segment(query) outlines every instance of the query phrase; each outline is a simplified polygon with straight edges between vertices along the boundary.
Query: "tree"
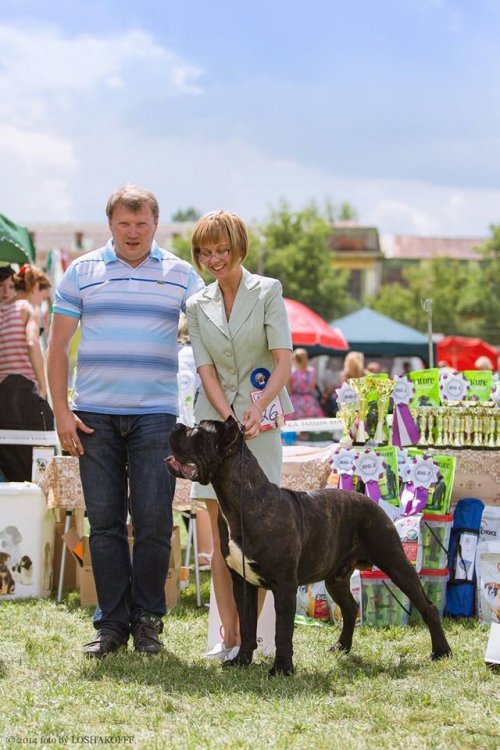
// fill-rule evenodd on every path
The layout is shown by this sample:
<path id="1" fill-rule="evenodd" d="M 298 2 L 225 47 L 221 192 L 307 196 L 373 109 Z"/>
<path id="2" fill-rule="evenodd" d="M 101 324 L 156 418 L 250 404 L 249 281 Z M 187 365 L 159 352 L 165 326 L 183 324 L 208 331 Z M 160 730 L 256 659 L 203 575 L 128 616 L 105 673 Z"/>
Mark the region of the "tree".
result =
<path id="1" fill-rule="evenodd" d="M 201 215 L 199 211 L 193 207 L 189 207 L 186 209 L 180 209 L 175 212 L 172 216 L 172 221 L 177 222 L 195 222 Z"/>
<path id="2" fill-rule="evenodd" d="M 484 259 L 479 265 L 480 275 L 476 289 L 476 296 L 482 316 L 481 336 L 491 343 L 500 344 L 500 225 L 490 225 L 491 237 L 485 243 L 477 248 L 482 254 Z"/>
<path id="3" fill-rule="evenodd" d="M 404 284 L 395 283 L 384 286 L 377 295 L 368 299 L 367 303 L 376 310 L 424 332 L 427 327 L 427 316 L 421 305 L 422 300 L 430 298 L 433 302 L 433 330 L 440 333 L 470 336 L 484 336 L 488 326 L 491 333 L 493 320 L 489 311 L 495 309 L 499 312 L 497 298 L 493 300 L 486 290 L 493 290 L 494 264 L 458 261 L 447 258 L 436 258 L 428 262 L 411 266 L 403 271 Z"/>
<path id="4" fill-rule="evenodd" d="M 331 227 L 316 205 L 312 204 L 299 211 L 292 211 L 284 200 L 277 209 L 271 211 L 269 221 L 260 227 L 260 235 L 254 232 L 251 239 L 249 257 L 246 264 L 250 270 L 262 272 L 266 275 L 280 279 L 285 296 L 301 302 L 314 310 L 327 321 L 339 316 L 352 309 L 352 303 L 348 296 L 347 287 L 349 276 L 347 272 L 336 270 L 332 264 L 329 243 Z"/>

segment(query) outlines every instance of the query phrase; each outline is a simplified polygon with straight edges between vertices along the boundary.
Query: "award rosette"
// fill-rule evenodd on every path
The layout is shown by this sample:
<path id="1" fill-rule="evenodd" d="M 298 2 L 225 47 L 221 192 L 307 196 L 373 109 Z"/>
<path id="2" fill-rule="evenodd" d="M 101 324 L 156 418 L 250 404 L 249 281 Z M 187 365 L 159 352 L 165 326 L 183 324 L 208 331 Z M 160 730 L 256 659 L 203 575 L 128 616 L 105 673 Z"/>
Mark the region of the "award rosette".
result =
<path id="1" fill-rule="evenodd" d="M 343 448 L 338 448 L 333 454 L 330 460 L 333 470 L 339 477 L 339 489 L 354 491 L 353 477 L 354 469 L 354 460 L 357 454 L 353 449 Z"/>
<path id="2" fill-rule="evenodd" d="M 392 444 L 400 448 L 407 445 L 416 445 L 420 438 L 420 431 L 412 416 L 409 406 L 414 394 L 414 387 L 411 381 L 405 376 L 395 377 L 395 385 L 392 395 L 394 406 Z"/>
<path id="3" fill-rule="evenodd" d="M 339 407 L 348 404 L 357 407 L 358 402 L 358 398 L 357 394 L 353 388 L 345 381 L 340 388 L 335 389 L 337 396 L 337 403 Z"/>
<path id="4" fill-rule="evenodd" d="M 411 461 L 408 481 L 401 497 L 403 509 L 405 515 L 411 515 L 423 511 L 427 503 L 429 490 L 433 485 L 437 484 L 439 477 L 439 468 L 430 456 L 417 456 Z"/>
<path id="5" fill-rule="evenodd" d="M 359 454 L 354 461 L 354 470 L 356 475 L 362 480 L 365 485 L 365 494 L 378 503 L 381 498 L 380 481 L 385 476 L 385 464 L 382 458 L 372 450 Z"/>
<path id="6" fill-rule="evenodd" d="M 453 370 L 451 371 L 444 371 L 440 373 L 439 382 L 439 389 L 442 402 L 451 401 L 456 402 L 466 400 L 470 385 L 464 374 Z"/>

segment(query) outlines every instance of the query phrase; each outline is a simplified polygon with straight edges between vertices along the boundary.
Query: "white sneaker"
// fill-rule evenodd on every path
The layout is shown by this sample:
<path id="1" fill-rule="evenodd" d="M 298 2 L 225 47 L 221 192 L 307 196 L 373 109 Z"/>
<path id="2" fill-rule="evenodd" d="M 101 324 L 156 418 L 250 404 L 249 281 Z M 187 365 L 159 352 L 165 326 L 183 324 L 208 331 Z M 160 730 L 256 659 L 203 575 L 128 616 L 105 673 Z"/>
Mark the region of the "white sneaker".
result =
<path id="1" fill-rule="evenodd" d="M 226 647 L 223 641 L 215 645 L 211 650 L 204 654 L 204 658 L 211 659 L 219 659 L 223 661 L 234 658 L 238 654 L 239 650 L 239 646 Z"/>

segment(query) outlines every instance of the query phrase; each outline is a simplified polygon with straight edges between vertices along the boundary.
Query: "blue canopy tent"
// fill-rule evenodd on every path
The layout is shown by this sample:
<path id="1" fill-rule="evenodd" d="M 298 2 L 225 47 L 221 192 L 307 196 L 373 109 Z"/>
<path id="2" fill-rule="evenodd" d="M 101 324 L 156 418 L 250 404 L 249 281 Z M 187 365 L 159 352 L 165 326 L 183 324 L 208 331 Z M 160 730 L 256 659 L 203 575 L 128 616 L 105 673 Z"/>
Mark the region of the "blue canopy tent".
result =
<path id="1" fill-rule="evenodd" d="M 365 307 L 353 313 L 330 322 L 331 326 L 340 329 L 349 343 L 350 350 L 362 351 L 366 355 L 377 357 L 393 356 L 420 357 L 427 365 L 429 361 L 429 344 L 427 335 L 367 307 Z M 436 361 L 435 345 L 433 345 L 434 351 L 434 361 Z"/>

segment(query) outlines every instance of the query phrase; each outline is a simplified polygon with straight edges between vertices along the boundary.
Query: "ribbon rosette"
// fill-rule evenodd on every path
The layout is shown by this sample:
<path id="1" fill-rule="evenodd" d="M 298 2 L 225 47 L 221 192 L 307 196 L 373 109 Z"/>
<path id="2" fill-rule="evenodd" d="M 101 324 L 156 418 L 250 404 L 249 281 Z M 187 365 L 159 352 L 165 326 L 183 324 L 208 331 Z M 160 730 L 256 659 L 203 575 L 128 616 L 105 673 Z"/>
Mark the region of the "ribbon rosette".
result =
<path id="1" fill-rule="evenodd" d="M 423 510 L 427 503 L 429 489 L 438 482 L 439 476 L 439 470 L 437 464 L 433 461 L 431 457 L 415 457 L 410 465 L 410 471 L 408 483 L 403 491 L 401 498 L 405 515 L 412 515 Z"/>
<path id="2" fill-rule="evenodd" d="M 358 401 L 358 397 L 354 389 L 349 386 L 345 381 L 340 388 L 335 389 L 337 396 L 337 403 L 339 407 L 345 404 L 351 404 L 357 407 Z"/>
<path id="3" fill-rule="evenodd" d="M 463 373 L 453 370 L 451 371 L 444 371 L 440 373 L 439 384 L 440 393 L 442 401 L 461 401 L 466 399 L 470 386 L 470 385 Z"/>
<path id="4" fill-rule="evenodd" d="M 354 491 L 353 479 L 354 463 L 354 459 L 356 455 L 355 451 L 351 449 L 341 448 L 335 451 L 331 459 L 332 468 L 339 476 L 339 489 Z"/>
<path id="5" fill-rule="evenodd" d="M 414 387 L 411 381 L 405 376 L 395 378 L 395 385 L 392 395 L 394 406 L 392 444 L 398 447 L 417 444 L 420 438 L 420 432 L 418 427 L 414 420 L 409 408 L 409 404 L 413 397 Z"/>
<path id="6" fill-rule="evenodd" d="M 379 483 L 385 473 L 385 464 L 381 456 L 380 456 L 372 450 L 359 454 L 354 461 L 355 473 L 365 484 L 365 493 L 377 503 L 381 498 L 380 486 Z"/>

